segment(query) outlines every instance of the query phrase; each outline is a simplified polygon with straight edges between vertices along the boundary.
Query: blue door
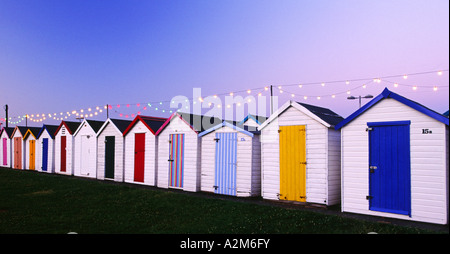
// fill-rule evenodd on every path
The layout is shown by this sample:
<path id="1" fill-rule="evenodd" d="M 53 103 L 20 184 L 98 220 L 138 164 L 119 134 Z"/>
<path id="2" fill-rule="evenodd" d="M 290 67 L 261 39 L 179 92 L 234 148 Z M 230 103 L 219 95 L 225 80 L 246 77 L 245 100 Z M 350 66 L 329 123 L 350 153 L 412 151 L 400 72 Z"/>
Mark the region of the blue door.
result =
<path id="1" fill-rule="evenodd" d="M 395 122 L 386 122 L 368 123 L 369 137 L 369 209 L 375 211 L 380 211 L 398 214 L 411 215 L 411 188 L 410 165 L 410 121 L 399 121 Z"/>
<path id="2" fill-rule="evenodd" d="M 48 167 L 48 138 L 44 138 L 43 141 L 43 147 L 42 152 L 43 150 L 42 157 L 42 171 L 47 171 Z"/>
<path id="3" fill-rule="evenodd" d="M 215 193 L 236 196 L 236 171 L 237 139 L 237 133 L 216 133 L 215 140 L 216 140 L 215 173 Z"/>

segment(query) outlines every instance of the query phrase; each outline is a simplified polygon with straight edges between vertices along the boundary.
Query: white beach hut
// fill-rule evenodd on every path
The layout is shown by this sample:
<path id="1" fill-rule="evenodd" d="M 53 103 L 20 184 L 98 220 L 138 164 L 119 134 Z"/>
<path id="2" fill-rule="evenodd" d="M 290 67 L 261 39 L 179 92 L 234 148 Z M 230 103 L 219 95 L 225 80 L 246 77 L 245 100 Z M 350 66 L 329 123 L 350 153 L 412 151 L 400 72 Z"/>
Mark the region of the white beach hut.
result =
<path id="1" fill-rule="evenodd" d="M 12 140 L 12 134 L 14 130 L 14 128 L 10 127 L 3 127 L 0 133 L 0 153 L 1 151 L 0 160 L 0 166 L 3 167 L 12 167 L 12 162 L 11 164 L 12 158 Z"/>
<path id="2" fill-rule="evenodd" d="M 100 129 L 104 122 L 105 121 L 100 121 L 84 119 L 82 123 L 78 126 L 77 130 L 73 133 L 74 141 L 74 176 L 78 176 L 92 178 L 96 178 L 97 167 L 97 138 L 96 138 L 98 130 Z"/>
<path id="3" fill-rule="evenodd" d="M 55 173 L 55 140 L 54 135 L 59 126 L 55 125 L 48 125 L 44 124 L 40 130 L 37 137 L 36 152 L 36 169 L 41 172 L 50 173 Z"/>
<path id="4" fill-rule="evenodd" d="M 336 129 L 341 129 L 342 151 L 342 201 L 341 208 L 343 212 L 348 212 L 441 224 L 448 224 L 449 194 L 449 118 L 442 115 L 418 103 L 390 91 L 386 88 L 383 92 L 337 125 Z"/>
<path id="5" fill-rule="evenodd" d="M 324 205 L 334 205 L 340 203 L 340 135 L 339 131 L 334 130 L 334 126 L 344 119 L 329 109 L 293 101 L 288 101 L 274 113 L 258 128 L 261 132 L 262 182 L 262 197 L 266 199 L 279 200 L 286 200 L 313 203 Z"/>
<path id="6" fill-rule="evenodd" d="M 23 158 L 24 156 L 25 167 L 23 168 L 30 170 L 36 170 L 36 160 L 37 144 L 36 146 L 37 136 L 41 128 L 37 127 L 28 127 L 28 128 L 23 138 L 24 142 L 23 141 L 24 149 L 24 153 Z"/>
<path id="7" fill-rule="evenodd" d="M 201 191 L 210 192 L 227 195 L 244 197 L 255 196 L 260 196 L 261 186 L 261 165 L 259 131 L 254 131 L 254 126 L 251 126 L 249 131 L 249 126 L 237 125 L 236 126 L 226 121 L 200 133 L 201 141 Z"/>
<path id="8" fill-rule="evenodd" d="M 73 175 L 74 156 L 73 154 L 74 146 L 73 135 L 81 123 L 79 122 L 62 121 L 58 128 L 55 132 L 55 173 L 69 175 Z"/>
<path id="9" fill-rule="evenodd" d="M 158 137 L 158 156 L 157 179 L 157 186 L 161 188 L 174 188 L 186 191 L 196 192 L 200 190 L 201 154 L 201 142 L 197 134 L 223 122 L 218 118 L 179 112 L 174 112 L 159 130 L 156 134 Z"/>
<path id="10" fill-rule="evenodd" d="M 156 185 L 157 149 L 158 141 L 155 135 L 156 132 L 162 125 L 167 118 L 163 118 L 137 115 L 127 128 L 123 133 L 125 140 L 125 155 L 124 178 L 125 182 L 154 186 Z"/>
<path id="11" fill-rule="evenodd" d="M 113 119 L 109 118 L 104 123 L 97 134 L 97 179 L 104 180 L 113 180 L 119 182 L 124 182 L 125 146 L 123 133 L 131 123 L 132 121 L 127 120 Z"/>
<path id="12" fill-rule="evenodd" d="M 11 149 L 12 155 L 12 165 L 14 169 L 23 169 L 25 168 L 24 155 L 24 147 L 23 136 L 26 132 L 28 128 L 23 126 L 16 126 L 13 132 L 11 137 L 12 143 Z"/>

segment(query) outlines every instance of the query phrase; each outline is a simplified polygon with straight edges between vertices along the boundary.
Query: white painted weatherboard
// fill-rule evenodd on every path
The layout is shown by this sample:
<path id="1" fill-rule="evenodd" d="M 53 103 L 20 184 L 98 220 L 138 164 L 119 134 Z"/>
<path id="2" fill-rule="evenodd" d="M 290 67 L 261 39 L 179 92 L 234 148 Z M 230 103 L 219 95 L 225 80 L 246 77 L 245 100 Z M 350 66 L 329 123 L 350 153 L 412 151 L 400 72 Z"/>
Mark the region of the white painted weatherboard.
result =
<path id="1" fill-rule="evenodd" d="M 36 143 L 36 169 L 41 172 L 50 173 L 54 173 L 55 171 L 55 140 L 51 137 L 46 129 L 44 129 L 42 133 L 38 139 Z M 42 160 L 43 146 L 43 142 L 44 138 L 48 138 L 48 146 L 47 171 L 43 171 L 42 168 Z"/>
<path id="2" fill-rule="evenodd" d="M 11 167 L 11 147 L 12 147 L 11 143 L 11 139 L 9 138 L 7 133 L 5 129 L 1 134 L 0 139 L 0 167 Z M 3 164 L 5 164 L 3 160 L 3 153 L 4 149 L 3 145 L 3 141 L 4 137 L 6 140 L 6 148 L 7 150 L 6 165 Z"/>
<path id="3" fill-rule="evenodd" d="M 168 125 L 158 134 L 158 153 L 157 186 L 161 188 L 169 188 L 169 140 L 170 134 L 185 134 L 184 145 L 184 161 L 183 184 L 183 190 L 194 192 L 200 191 L 201 143 L 197 133 L 185 122 L 175 114 Z"/>
<path id="4" fill-rule="evenodd" d="M 77 130 L 74 136 L 74 175 L 77 176 L 92 178 L 96 178 L 96 174 L 97 144 L 96 133 L 86 121 L 83 121 Z"/>
<path id="5" fill-rule="evenodd" d="M 126 182 L 147 185 L 154 186 L 156 183 L 156 150 L 158 145 L 157 140 L 153 133 L 140 121 L 137 121 L 133 127 L 126 133 L 125 138 L 125 154 L 124 181 Z M 134 181 L 134 169 L 135 147 L 135 133 L 145 133 L 145 148 L 144 171 L 144 183 Z"/>
<path id="6" fill-rule="evenodd" d="M 342 146 L 342 211 L 403 219 L 442 224 L 446 224 L 448 216 L 448 126 L 394 99 L 385 98 L 341 128 Z M 367 122 L 384 122 L 386 121 L 411 121 L 410 130 L 411 176 L 411 216 L 382 212 L 373 211 L 369 210 L 369 201 L 365 199 L 369 192 L 369 181 L 368 166 L 369 156 Z M 432 134 L 422 134 L 422 129 L 432 130 Z"/>
<path id="7" fill-rule="evenodd" d="M 124 157 L 125 149 L 125 145 L 124 138 L 122 134 L 114 125 L 110 120 L 105 122 L 106 126 L 103 126 L 101 132 L 98 134 L 97 139 L 98 148 L 97 153 L 97 179 L 105 180 L 105 148 L 106 144 L 105 141 L 107 136 L 115 136 L 114 163 L 114 179 L 109 179 L 119 182 L 124 182 L 124 171 L 125 155 Z"/>
<path id="8" fill-rule="evenodd" d="M 259 135 L 250 136 L 226 126 L 225 126 L 201 137 L 201 191 L 210 192 L 214 192 L 215 178 L 215 150 L 216 148 L 215 133 L 222 132 L 229 132 L 237 133 L 237 144 L 236 159 L 237 163 L 236 174 L 236 196 L 243 197 L 256 196 L 260 196 L 261 188 L 261 169 L 260 146 Z"/>
<path id="9" fill-rule="evenodd" d="M 309 115 L 290 105 L 286 110 L 279 115 L 277 119 L 270 122 L 261 129 L 261 145 L 262 189 L 262 197 L 266 199 L 279 200 L 280 185 L 279 170 L 280 170 L 279 153 L 279 126 L 306 125 L 306 202 L 328 205 L 338 204 L 340 200 L 340 136 L 339 132 L 324 125 Z"/>
<path id="10" fill-rule="evenodd" d="M 72 136 L 64 125 L 63 124 L 57 133 L 56 132 L 55 139 L 55 173 L 67 175 L 73 175 L 73 170 L 74 158 L 73 153 L 74 147 L 73 136 Z M 66 172 L 62 172 L 61 169 L 61 136 L 66 136 Z"/>

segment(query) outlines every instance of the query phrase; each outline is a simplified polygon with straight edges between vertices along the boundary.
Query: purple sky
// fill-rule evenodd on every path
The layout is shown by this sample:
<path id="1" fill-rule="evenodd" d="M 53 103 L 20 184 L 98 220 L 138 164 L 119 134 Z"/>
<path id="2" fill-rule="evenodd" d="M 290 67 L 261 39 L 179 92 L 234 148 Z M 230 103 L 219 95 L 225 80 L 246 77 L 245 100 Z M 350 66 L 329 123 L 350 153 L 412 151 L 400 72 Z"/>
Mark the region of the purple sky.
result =
<path id="1" fill-rule="evenodd" d="M 281 1 L 249 0 L 187 0 L 182 1 L 144 0 L 0 0 L 0 117 L 5 118 L 3 105 L 8 104 L 11 121 L 19 121 L 18 116 L 45 113 L 47 120 L 38 123 L 28 122 L 30 126 L 60 123 L 47 116 L 83 109 L 95 111 L 95 107 L 113 104 L 109 117 L 120 118 L 140 111 L 142 115 L 169 116 L 170 100 L 176 96 L 193 97 L 193 88 L 200 88 L 203 96 L 240 91 L 234 95 L 248 96 L 246 90 L 273 85 L 280 105 L 292 98 L 290 93 L 295 93 L 293 100 L 330 108 L 345 118 L 358 108 L 358 102 L 347 100 L 347 90 L 351 90 L 351 95 L 378 95 L 385 87 L 441 113 L 448 111 L 449 104 L 449 1 L 445 0 L 326 0 L 285 0 Z M 433 73 L 382 79 L 380 83 L 373 82 L 373 78 L 427 72 Z M 94 119 L 107 119 L 104 112 Z M 356 80 L 349 83 L 332 81 Z M 256 91 L 252 90 L 250 95 L 257 97 Z M 441 76 L 437 74 L 437 70 L 444 70 Z M 73 113 L 67 120 L 75 120 Z M 439 91 L 433 91 L 433 86 L 437 86 Z M 305 84 L 301 89 L 297 84 Z M 281 95 L 278 86 L 284 91 Z"/>

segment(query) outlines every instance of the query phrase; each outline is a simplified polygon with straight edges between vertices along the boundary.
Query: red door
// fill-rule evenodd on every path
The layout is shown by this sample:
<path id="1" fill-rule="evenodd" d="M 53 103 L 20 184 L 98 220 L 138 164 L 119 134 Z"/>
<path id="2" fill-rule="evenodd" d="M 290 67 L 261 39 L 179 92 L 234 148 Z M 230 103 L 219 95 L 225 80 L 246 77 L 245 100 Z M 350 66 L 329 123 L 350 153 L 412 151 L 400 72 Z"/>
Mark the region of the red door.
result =
<path id="1" fill-rule="evenodd" d="M 66 136 L 61 136 L 61 162 L 60 171 L 62 172 L 66 172 Z"/>
<path id="2" fill-rule="evenodd" d="M 21 169 L 22 167 L 21 159 L 22 157 L 22 139 L 19 137 L 15 137 L 14 140 L 14 168 L 17 169 Z"/>
<path id="3" fill-rule="evenodd" d="M 145 133 L 135 133 L 135 150 L 134 171 L 134 181 L 137 182 L 144 182 L 144 172 L 145 152 Z"/>

